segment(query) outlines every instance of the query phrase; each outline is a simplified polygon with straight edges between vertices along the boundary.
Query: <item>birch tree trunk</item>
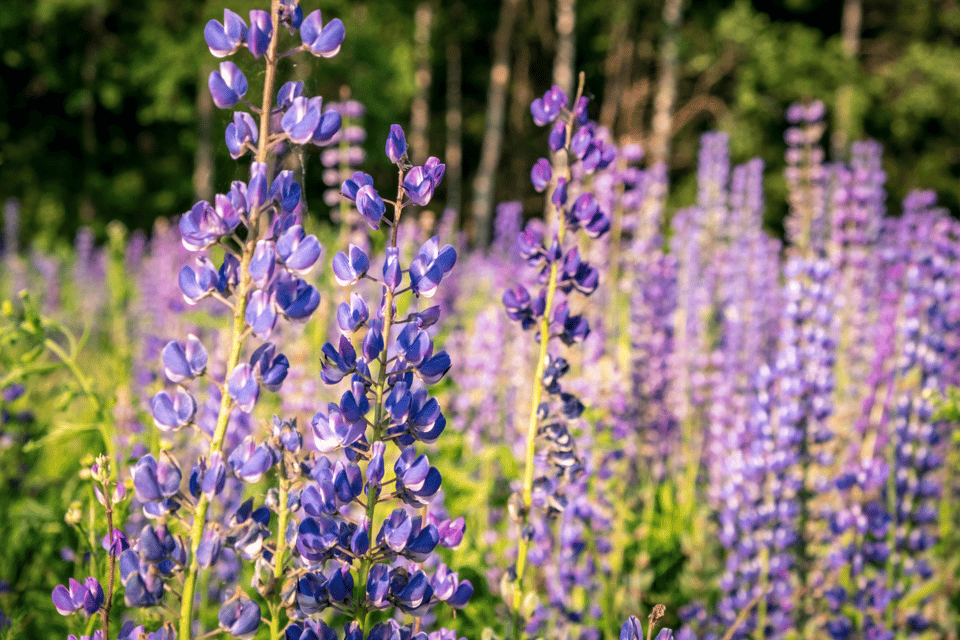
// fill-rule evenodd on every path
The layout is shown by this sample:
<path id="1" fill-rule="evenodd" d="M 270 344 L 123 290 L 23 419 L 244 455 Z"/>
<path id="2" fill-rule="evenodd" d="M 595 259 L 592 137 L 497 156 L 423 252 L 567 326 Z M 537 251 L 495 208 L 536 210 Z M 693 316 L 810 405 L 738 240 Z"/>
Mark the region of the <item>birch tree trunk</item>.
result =
<path id="1" fill-rule="evenodd" d="M 654 110 L 649 160 L 651 166 L 668 161 L 670 154 L 670 145 L 673 132 L 673 111 L 676 100 L 678 65 L 678 34 L 681 16 L 682 0 L 665 0 L 663 14 L 663 37 L 660 47 L 660 56 L 657 89 L 654 100 Z"/>
<path id="2" fill-rule="evenodd" d="M 494 36 L 493 59 L 490 75 L 487 104 L 487 118 L 479 165 L 473 184 L 474 191 L 471 212 L 473 227 L 471 237 L 473 244 L 478 247 L 486 247 L 489 241 L 495 185 L 496 170 L 499 163 L 504 129 L 507 89 L 510 78 L 510 38 L 513 32 L 519 0 L 502 0 L 498 26 Z"/>
<path id="3" fill-rule="evenodd" d="M 574 31 L 575 23 L 575 0 L 557 0 L 557 18 L 556 22 L 557 44 L 553 72 L 553 80 L 568 96 L 573 97 L 575 75 L 574 71 L 575 53 Z"/>

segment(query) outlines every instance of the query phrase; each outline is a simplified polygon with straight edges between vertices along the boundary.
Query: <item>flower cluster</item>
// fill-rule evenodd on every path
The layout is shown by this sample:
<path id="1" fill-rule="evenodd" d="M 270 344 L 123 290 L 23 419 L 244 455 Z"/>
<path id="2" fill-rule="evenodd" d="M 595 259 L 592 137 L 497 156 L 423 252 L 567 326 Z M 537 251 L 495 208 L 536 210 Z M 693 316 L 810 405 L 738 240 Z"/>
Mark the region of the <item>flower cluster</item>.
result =
<path id="1" fill-rule="evenodd" d="M 456 262 L 456 251 L 449 245 L 441 247 L 436 236 L 425 242 L 407 267 L 402 267 L 396 241 L 400 215 L 405 205 L 428 203 L 443 174 L 444 166 L 431 156 L 423 167 L 408 167 L 404 131 L 394 124 L 387 139 L 386 154 L 399 168 L 399 183 L 388 245 L 379 274 L 372 271 L 370 257 L 355 244 L 333 258 L 334 277 L 341 286 L 351 288 L 350 301 L 339 304 L 336 316 L 341 335 L 338 344 L 324 344 L 321 379 L 344 389 L 341 399 L 315 415 L 311 423 L 316 450 L 326 454 L 342 453 L 343 459 L 330 463 L 320 459 L 299 499 L 306 515 L 298 526 L 297 549 L 304 572 L 296 587 L 297 608 L 304 617 L 330 606 L 363 621 L 369 611 L 395 609 L 422 618 L 440 601 L 461 609 L 473 593 L 472 585 L 440 562 L 430 576 L 421 567 L 438 546 L 455 547 L 463 537 L 463 518 L 452 521 L 416 513 L 431 504 L 441 489 L 441 474 L 415 446 L 436 442 L 447 424 L 437 400 L 429 395 L 428 387 L 438 382 L 452 366 L 446 351 L 436 350 L 431 332 L 441 316 L 439 306 L 415 310 L 418 300 L 431 298 Z M 343 196 L 353 201 L 372 229 L 379 228 L 384 219 L 385 204 L 369 175 L 357 171 L 341 185 Z M 411 632 L 391 622 L 374 626 L 368 637 Z M 361 280 L 372 281 L 380 292 L 374 306 L 357 287 Z M 395 506 L 375 530 L 378 506 L 392 502 Z M 406 316 L 398 314 L 398 303 L 405 295 L 411 297 Z M 296 632 L 306 634 L 310 626 L 304 626 Z M 392 477 L 385 472 L 392 465 Z"/>
<path id="2" fill-rule="evenodd" d="M 179 222 L 184 247 L 202 254 L 179 272 L 180 288 L 188 305 L 212 297 L 232 311 L 234 324 L 227 363 L 220 364 L 197 335 L 168 342 L 159 353 L 168 386 L 149 402 L 156 426 L 167 435 L 191 428 L 207 437 L 206 446 L 188 473 L 170 450 L 142 456 L 131 470 L 140 528 L 130 539 L 116 529 L 103 543 L 111 555 L 110 586 L 117 568 L 126 607 L 168 606 L 173 594 L 182 594 L 180 636 L 191 638 L 197 576 L 208 569 L 229 577 L 219 594 L 218 628 L 236 638 L 254 637 L 264 618 L 287 638 L 330 638 L 334 632 L 316 617 L 328 608 L 348 616 L 345 638 L 411 637 L 414 631 L 392 620 L 365 628 L 369 612 L 395 611 L 422 619 L 440 601 L 460 609 L 468 603 L 474 587 L 434 557 L 437 547 L 456 547 L 463 538 L 464 520 L 446 518 L 438 504 L 442 477 L 416 446 L 436 442 L 447 424 L 438 402 L 427 390 L 449 371 L 451 358 L 433 344 L 440 306 L 417 309 L 420 300 L 432 298 L 457 261 L 455 250 L 433 238 L 425 242 L 408 265 L 402 265 L 396 235 L 404 205 L 427 205 L 443 177 L 444 165 L 432 157 L 421 167 L 408 166 L 404 133 L 398 125 L 391 129 L 386 151 L 400 171 L 393 220 L 385 219 L 386 204 L 367 173 L 353 172 L 340 187 L 372 230 L 389 224 L 391 236 L 377 277 L 365 250 L 354 245 L 332 258 L 334 279 L 354 291 L 336 312 L 340 341 L 322 347 L 321 380 L 342 390 L 342 397 L 312 417 L 312 448 L 295 421 L 274 417 L 265 438 L 234 417 L 253 413 L 263 391 L 280 392 L 290 363 L 270 337 L 283 321 L 306 321 L 319 304 L 319 291 L 304 278 L 322 255 L 318 240 L 300 224 L 301 191 L 288 170 L 269 178 L 266 158 L 286 144 L 322 143 L 331 138 L 317 104 L 300 97 L 301 85 L 287 83 L 278 96 L 279 107 L 260 119 L 272 132 L 259 143 L 249 182 L 234 182 L 229 193 L 195 205 Z M 224 24 L 208 24 L 207 41 L 215 55 L 231 55 L 245 44 L 256 57 L 267 56 L 267 96 L 277 54 L 272 29 L 253 11 L 249 30 L 239 17 L 227 11 Z M 112 600 L 94 577 L 53 591 L 54 604 L 65 614 L 81 609 L 92 615 Z M 283 7 L 270 20 L 300 30 L 304 48 L 323 56 L 331 52 L 329 27 L 319 28 L 319 12 L 300 20 L 298 7 Z M 246 86 L 239 71 L 227 66 L 210 84 L 221 105 L 225 86 L 242 98 Z M 219 407 L 212 422 L 203 418 L 196 388 L 203 379 Z M 100 472 L 107 515 L 124 495 Z M 244 486 L 264 482 L 272 485 L 264 497 L 243 500 Z M 252 566 L 251 593 L 236 584 L 242 562 Z M 158 640 L 176 637 L 169 623 L 147 636 Z M 144 628 L 125 624 L 119 638 L 147 635 Z M 361 286 L 360 281 L 380 288 L 376 305 Z M 251 335 L 262 342 L 245 356 L 245 341 Z M 109 638 L 108 613 L 100 635 Z M 398 315 L 398 301 L 408 312 Z"/>
<path id="3" fill-rule="evenodd" d="M 253 585 L 270 606 L 272 625 L 280 622 L 278 601 L 284 601 L 277 584 L 290 560 L 285 521 L 300 507 L 295 482 L 319 464 L 310 464 L 295 423 L 276 419 L 265 440 L 227 427 L 251 422 L 235 418 L 252 413 L 263 391 L 280 391 L 290 363 L 273 342 L 267 342 L 282 321 L 305 322 L 319 306 L 319 291 L 305 279 L 322 254 L 318 240 L 303 229 L 301 191 L 291 171 L 270 172 L 270 159 L 292 144 L 327 144 L 341 127 L 340 113 L 322 107 L 322 98 L 303 96 L 303 83 L 289 82 L 280 87 L 272 107 L 278 57 L 303 50 L 325 58 L 336 54 L 344 37 L 343 24 L 335 19 L 323 26 L 319 10 L 304 17 L 297 2 L 276 3 L 273 12 L 250 11 L 250 26 L 238 15 L 226 9 L 223 22 L 210 21 L 203 32 L 212 55 L 227 58 L 243 48 L 266 65 L 261 108 L 244 101 L 248 81 L 236 63 L 226 60 L 210 76 L 208 86 L 216 106 L 226 109 L 244 103 L 259 120 L 245 110 L 236 112 L 225 133 L 225 142 L 234 159 L 253 152 L 248 181 L 234 181 L 228 192 L 194 205 L 179 221 L 182 246 L 200 254 L 180 270 L 178 279 L 183 298 L 190 306 L 210 297 L 225 305 L 234 319 L 226 363 L 214 357 L 197 334 L 166 343 L 160 354 L 168 386 L 151 398 L 150 408 L 156 428 L 170 436 L 184 429 L 193 429 L 206 440 L 186 479 L 178 458 L 168 450 L 145 455 L 130 469 L 135 497 L 149 523 L 135 516 L 128 528 L 140 530 L 129 538 L 111 525 L 103 547 L 110 552 L 109 591 L 105 596 L 94 578 L 53 591 L 54 602 L 64 614 L 82 607 L 89 615 L 103 606 L 103 637 L 109 638 L 109 611 L 117 568 L 126 607 L 169 606 L 170 593 L 180 594 L 180 637 L 190 638 L 194 627 L 195 588 L 200 571 L 213 567 L 229 568 L 241 560 L 252 561 L 256 577 Z M 252 637 L 261 623 L 261 605 L 237 586 L 224 594 L 219 616 L 220 628 L 237 637 Z M 237 507 L 244 484 L 256 483 L 269 474 L 279 486 L 260 508 L 248 501 Z M 109 524 L 115 506 L 125 499 L 102 468 L 94 469 Z M 281 25 L 303 42 L 286 53 L 278 53 Z M 119 637 L 140 637 L 144 627 L 123 626 Z M 167 624 L 149 638 L 172 638 L 177 634 Z M 201 384 L 210 388 L 210 403 L 199 403 L 196 398 Z M 274 514 L 281 524 L 275 541 L 269 526 Z M 250 335 L 263 341 L 250 352 L 244 348 Z M 213 404 L 211 420 L 200 410 Z"/>

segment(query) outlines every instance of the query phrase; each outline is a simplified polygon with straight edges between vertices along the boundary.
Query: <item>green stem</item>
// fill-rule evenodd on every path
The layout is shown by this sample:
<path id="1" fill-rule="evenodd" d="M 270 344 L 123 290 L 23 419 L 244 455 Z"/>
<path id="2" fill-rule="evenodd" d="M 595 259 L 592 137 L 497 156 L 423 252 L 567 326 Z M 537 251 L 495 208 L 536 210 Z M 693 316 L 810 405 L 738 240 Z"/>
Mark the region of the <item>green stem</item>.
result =
<path id="1" fill-rule="evenodd" d="M 534 375 L 530 414 L 527 430 L 524 475 L 521 502 L 518 542 L 518 552 L 512 604 L 515 617 L 515 638 L 521 638 L 522 618 L 521 609 L 524 597 L 523 588 L 523 578 L 527 560 L 528 544 L 524 532 L 529 521 L 529 512 L 532 501 L 532 491 L 534 479 L 534 461 L 536 450 L 536 440 L 538 429 L 538 409 L 542 399 L 543 389 L 543 378 L 548 352 L 550 322 L 557 285 L 559 263 L 555 260 L 550 266 L 549 276 L 546 287 L 545 305 L 539 328 L 540 346 Z M 557 245 L 562 246 L 566 229 L 566 224 L 561 211 L 555 207 L 550 196 L 547 205 L 557 223 Z M 570 112 L 566 128 L 567 146 L 572 135 L 574 117 Z M 581 72 L 576 98 L 573 103 L 574 107 L 578 103 L 583 90 L 584 76 Z M 569 162 L 564 164 L 564 179 L 570 180 Z M 559 176 L 551 183 L 554 191 Z M 560 152 L 567 153 L 568 146 Z"/>
<path id="2" fill-rule="evenodd" d="M 253 285 L 249 271 L 249 267 L 259 235 L 260 219 L 260 210 L 252 210 L 250 214 L 250 222 L 240 261 L 240 279 L 236 291 L 237 302 L 235 306 L 230 351 L 225 370 L 228 376 L 237 367 L 246 335 L 245 317 L 248 295 Z M 182 597 L 179 636 L 182 640 L 190 640 L 196 582 L 200 567 L 197 552 L 205 527 L 210 500 L 206 494 L 201 494 L 196 506 L 191 534 L 191 561 L 185 577 Z M 259 144 L 255 161 L 259 163 L 266 162 L 268 149 L 269 128 L 277 66 L 277 48 L 279 36 L 279 16 L 280 0 L 271 0 L 272 37 L 265 55 L 266 65 L 260 121 L 260 131 Z M 233 403 L 228 393 L 223 393 L 217 423 L 210 445 L 210 454 L 221 452 Z"/>
<path id="3" fill-rule="evenodd" d="M 280 625 L 280 617 L 279 608 L 273 602 L 269 603 L 270 614 L 270 636 L 271 640 L 280 640 L 281 636 Z"/>
<path id="4" fill-rule="evenodd" d="M 765 546 L 760 550 L 761 566 L 761 579 L 760 598 L 757 604 L 757 626 L 756 631 L 758 640 L 763 640 L 766 636 L 767 612 L 767 599 L 766 594 L 769 589 L 769 551 Z"/>
<path id="5" fill-rule="evenodd" d="M 394 319 L 394 312 L 393 308 L 395 293 L 391 288 L 385 286 L 383 317 L 384 323 L 382 333 L 385 345 L 379 357 L 379 368 L 375 390 L 375 398 L 372 443 L 382 440 L 381 424 L 383 417 L 388 365 L 387 347 L 390 343 L 390 334 Z M 368 558 L 362 558 L 359 570 L 359 589 L 354 618 L 361 624 L 361 631 L 365 633 L 367 626 L 367 619 L 369 612 L 366 607 L 366 587 L 372 563 Z M 394 205 L 394 214 L 388 247 L 393 248 L 397 247 L 397 234 L 402 211 L 405 192 L 403 185 L 404 169 L 401 165 L 399 171 L 397 196 Z M 371 494 L 368 498 L 366 510 L 367 525 L 372 533 L 378 500 Z"/>
<path id="6" fill-rule="evenodd" d="M 113 552 L 113 511 L 112 492 L 108 481 L 110 472 L 109 467 L 103 477 L 104 481 L 102 485 L 106 512 L 109 547 L 108 551 L 109 557 L 109 567 L 108 582 L 105 600 L 101 613 L 103 636 L 105 640 L 110 638 L 109 629 L 109 623 L 115 584 L 116 564 L 117 559 Z"/>
<path id="7" fill-rule="evenodd" d="M 85 376 L 76 362 L 75 357 L 67 354 L 58 343 L 51 338 L 47 338 L 44 343 L 47 349 L 59 357 L 76 379 L 85 395 L 93 405 L 95 414 L 95 423 L 107 450 L 109 459 L 115 463 L 116 459 L 115 445 L 113 435 L 107 428 L 105 411 L 99 397 L 93 390 L 89 379 Z M 70 350 L 75 353 L 74 349 Z"/>

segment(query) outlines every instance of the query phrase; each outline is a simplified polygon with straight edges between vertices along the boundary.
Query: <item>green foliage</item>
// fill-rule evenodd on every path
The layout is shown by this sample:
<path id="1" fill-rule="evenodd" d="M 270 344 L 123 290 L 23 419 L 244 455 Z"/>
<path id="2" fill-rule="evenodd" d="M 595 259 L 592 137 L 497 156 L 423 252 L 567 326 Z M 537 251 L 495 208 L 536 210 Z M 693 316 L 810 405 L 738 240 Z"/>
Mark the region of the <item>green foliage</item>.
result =
<path id="1" fill-rule="evenodd" d="M 217 64 L 206 55 L 201 24 L 222 17 L 224 2 L 151 0 L 131 5 L 114 0 L 45 0 L 38 3 L 9 3 L 0 10 L 0 90 L 10 99 L 0 106 L 0 197 L 19 196 L 24 212 L 23 236 L 49 248 L 84 224 L 91 224 L 102 239 L 108 219 L 120 219 L 130 228 L 149 229 L 155 218 L 185 211 L 195 199 L 190 175 L 198 145 L 208 140 L 215 152 L 215 167 L 230 167 L 221 138 L 230 113 L 215 112 L 208 129 L 196 124 L 207 77 Z M 948 208 L 960 209 L 960 116 L 953 107 L 960 99 L 957 35 L 960 31 L 960 9 L 946 0 L 930 3 L 913 0 L 880 10 L 866 2 L 858 61 L 846 60 L 840 48 L 839 14 L 807 0 L 783 0 L 762 6 L 742 0 L 732 3 L 701 2 L 685 5 L 680 35 L 678 107 L 705 90 L 711 102 L 687 113 L 676 134 L 672 166 L 676 173 L 693 168 L 699 133 L 717 127 L 729 133 L 735 161 L 758 155 L 768 162 L 768 177 L 782 173 L 782 110 L 792 101 L 817 97 L 832 106 L 840 84 L 850 82 L 852 108 L 851 137 L 872 136 L 888 148 L 891 199 L 898 202 L 910 188 L 936 188 Z M 344 20 L 349 32 L 340 55 L 316 74 L 313 59 L 293 70 L 310 92 L 337 101 L 344 89 L 367 106 L 368 152 L 375 177 L 391 170 L 381 152 L 388 125 L 408 122 L 413 91 L 413 18 L 416 2 L 333 0 L 304 6 Z M 453 39 L 463 51 L 464 177 L 468 191 L 484 131 L 491 38 L 498 14 L 485 5 L 440 3 L 432 36 L 431 153 L 440 156 L 445 139 L 446 41 Z M 501 162 L 500 195 L 533 197 L 524 175 L 540 152 L 534 145 L 518 144 L 532 128 L 523 102 L 550 85 L 555 26 L 550 3 L 522 4 L 510 56 L 515 60 L 509 120 L 511 147 Z M 627 3 L 604 1 L 577 6 L 577 68 L 587 72 L 587 88 L 597 110 L 604 95 L 614 25 L 626 19 L 630 27 L 630 81 L 654 81 L 662 2 L 633 0 Z M 303 162 L 309 183 L 319 183 L 321 168 L 314 155 Z M 310 208 L 320 220 L 329 216 L 317 193 L 310 192 Z M 243 0 L 230 6 L 242 16 L 262 2 Z M 626 114 L 622 113 L 616 134 L 643 135 L 643 131 L 625 130 Z M 770 210 L 768 222 L 776 229 L 784 210 Z M 214 176 L 216 185 L 235 178 L 234 173 Z M 649 120 L 649 108 L 637 113 L 641 127 Z M 772 201 L 782 201 L 783 186 L 773 188 Z M 692 190 L 681 183 L 676 193 L 691 195 Z"/>

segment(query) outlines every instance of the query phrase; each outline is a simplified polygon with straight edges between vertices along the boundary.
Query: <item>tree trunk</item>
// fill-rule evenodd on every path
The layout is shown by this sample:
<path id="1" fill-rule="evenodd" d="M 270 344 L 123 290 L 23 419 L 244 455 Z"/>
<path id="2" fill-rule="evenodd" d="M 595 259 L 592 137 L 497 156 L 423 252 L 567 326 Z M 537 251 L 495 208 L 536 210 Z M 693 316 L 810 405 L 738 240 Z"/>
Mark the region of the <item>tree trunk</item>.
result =
<path id="1" fill-rule="evenodd" d="M 568 96 L 573 97 L 574 85 L 575 45 L 574 38 L 575 16 L 575 0 L 557 0 L 557 18 L 556 22 L 557 44 L 553 72 L 553 80 Z"/>
<path id="2" fill-rule="evenodd" d="M 847 157 L 847 150 L 851 137 L 856 135 L 853 119 L 853 76 L 859 50 L 862 13 L 862 0 L 845 0 L 843 8 L 841 31 L 842 31 L 842 49 L 847 61 L 847 73 L 846 78 L 837 91 L 835 107 L 836 125 L 831 137 L 831 147 L 833 160 L 839 160 Z"/>
<path id="3" fill-rule="evenodd" d="M 415 13 L 414 53 L 415 59 L 415 88 L 412 109 L 410 133 L 410 159 L 416 165 L 422 165 L 429 155 L 428 131 L 429 117 L 429 97 L 432 81 L 430 53 L 430 41 L 434 16 L 434 8 L 431 0 L 424 0 L 418 4 Z"/>
<path id="4" fill-rule="evenodd" d="M 510 75 L 510 67 L 509 63 L 511 38 L 517 11 L 518 0 L 502 0 L 498 26 L 494 36 L 493 59 L 490 75 L 487 104 L 487 118 L 478 171 L 473 183 L 474 190 L 472 209 L 472 241 L 475 246 L 484 247 L 488 244 L 490 237 L 490 223 L 493 205 L 496 171 L 500 158 L 505 118 L 506 96 Z"/>
<path id="5" fill-rule="evenodd" d="M 84 225 L 92 225 L 95 219 L 96 211 L 92 194 L 94 190 L 92 186 L 96 164 L 97 142 L 96 112 L 98 91 L 96 85 L 98 65 L 102 43 L 105 17 L 102 8 L 94 7 L 83 18 L 82 28 L 89 34 L 80 73 L 84 89 L 87 94 L 81 113 L 81 141 L 85 176 L 83 190 L 79 197 L 78 210 L 79 221 Z"/>
<path id="6" fill-rule="evenodd" d="M 660 47 L 661 52 L 659 66 L 658 83 L 655 98 L 649 161 L 651 166 L 669 160 L 671 139 L 673 132 L 673 111 L 676 100 L 678 65 L 678 34 L 681 16 L 682 0 L 665 0 L 663 15 L 663 37 Z"/>
<path id="7" fill-rule="evenodd" d="M 457 37 L 457 30 L 451 28 L 448 32 L 446 47 L 447 76 L 446 109 L 445 121 L 447 133 L 445 157 L 446 170 L 444 180 L 447 190 L 446 206 L 455 212 L 457 216 L 461 216 L 462 199 L 462 66 L 461 45 Z M 452 9 L 449 16 L 452 21 L 458 20 L 464 14 L 464 5 L 458 1 Z"/>
<path id="8" fill-rule="evenodd" d="M 599 123 L 609 129 L 613 135 L 620 100 L 630 75 L 633 47 L 633 42 L 627 38 L 632 20 L 632 7 L 630 2 L 620 2 L 611 15 L 611 29 L 610 42 L 604 66 L 604 90 L 600 108 Z"/>

